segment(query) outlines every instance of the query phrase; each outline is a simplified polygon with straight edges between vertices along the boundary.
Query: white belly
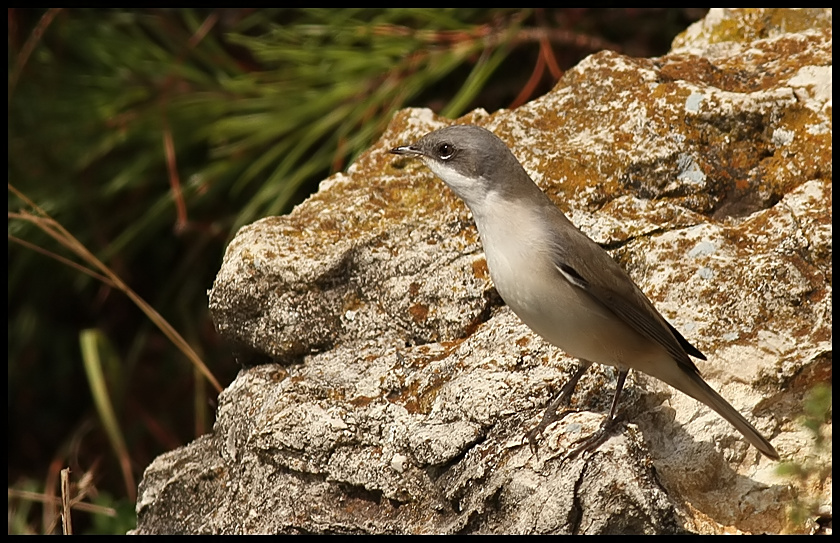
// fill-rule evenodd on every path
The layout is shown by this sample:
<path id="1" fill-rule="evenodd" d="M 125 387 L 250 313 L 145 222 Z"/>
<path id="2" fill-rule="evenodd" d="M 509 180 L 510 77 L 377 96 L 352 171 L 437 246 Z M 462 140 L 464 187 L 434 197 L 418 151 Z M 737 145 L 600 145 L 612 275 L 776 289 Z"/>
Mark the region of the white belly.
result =
<path id="1" fill-rule="evenodd" d="M 499 294 L 519 318 L 535 332 L 571 356 L 603 364 L 647 370 L 646 366 L 664 355 L 664 349 L 638 333 L 584 290 L 569 283 L 555 267 L 552 258 L 541 250 L 543 246 L 531 236 L 525 236 L 521 230 L 515 232 L 515 239 L 504 239 L 504 233 L 494 239 L 494 249 L 504 245 L 505 251 L 489 249 L 485 242 L 485 252 L 491 277 Z"/>

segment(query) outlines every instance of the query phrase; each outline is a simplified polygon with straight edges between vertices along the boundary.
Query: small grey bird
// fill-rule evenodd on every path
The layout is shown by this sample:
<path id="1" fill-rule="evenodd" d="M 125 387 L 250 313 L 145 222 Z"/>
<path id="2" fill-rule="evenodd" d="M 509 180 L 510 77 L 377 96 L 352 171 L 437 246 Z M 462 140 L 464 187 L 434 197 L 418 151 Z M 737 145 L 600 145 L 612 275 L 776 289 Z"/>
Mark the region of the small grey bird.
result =
<path id="1" fill-rule="evenodd" d="M 540 425 L 526 436 L 535 450 L 535 436 L 560 417 L 555 414 L 560 405 L 568 402 L 579 379 L 593 362 L 615 366 L 619 373 L 610 413 L 599 431 L 571 453 L 594 449 L 607 438 L 629 368 L 641 371 L 664 382 L 709 406 L 735 427 L 759 452 L 776 461 L 780 457 L 772 445 L 734 408 L 704 381 L 689 356 L 705 360 L 705 356 L 670 325 L 622 268 L 603 249 L 575 227 L 532 180 L 506 145 L 493 133 L 479 126 L 455 125 L 429 133 L 411 145 L 394 148 L 391 153 L 418 157 L 466 203 L 474 218 L 485 253 L 490 274 L 497 291 L 515 314 L 537 334 L 582 362 L 577 371 L 548 407 Z"/>

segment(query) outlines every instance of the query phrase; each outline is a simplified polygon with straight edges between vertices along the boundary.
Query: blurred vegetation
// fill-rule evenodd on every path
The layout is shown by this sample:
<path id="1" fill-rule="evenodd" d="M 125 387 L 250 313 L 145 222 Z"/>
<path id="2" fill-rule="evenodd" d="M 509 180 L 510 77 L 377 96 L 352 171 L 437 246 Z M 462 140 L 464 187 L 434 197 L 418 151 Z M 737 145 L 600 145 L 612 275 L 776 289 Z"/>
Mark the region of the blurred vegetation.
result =
<path id="1" fill-rule="evenodd" d="M 782 462 L 777 468 L 778 474 L 789 478 L 796 493 L 793 500 L 788 505 L 788 523 L 787 530 L 791 533 L 801 533 L 804 527 L 812 535 L 830 535 L 832 520 L 830 487 L 832 479 L 833 463 L 821 459 L 832 458 L 832 423 L 833 415 L 832 386 L 818 382 L 807 394 L 802 404 L 803 412 L 800 418 L 800 423 L 812 436 L 812 449 L 802 462 Z"/>
<path id="2" fill-rule="evenodd" d="M 69 465 L 76 497 L 83 497 L 74 530 L 119 533 L 133 526 L 133 499 L 142 470 L 156 456 L 210 430 L 217 388 L 230 382 L 238 369 L 208 319 L 206 293 L 218 269 L 225 246 L 238 227 L 265 216 L 284 213 L 317 188 L 317 181 L 345 167 L 377 138 L 398 108 L 423 105 L 452 118 L 475 108 L 515 107 L 550 90 L 564 71 L 589 54 L 608 47 L 636 57 L 665 54 L 674 36 L 706 13 L 701 9 L 234 9 L 163 10 L 8 10 L 9 122 L 9 364 L 9 533 L 56 532 L 58 470 Z M 216 377 L 202 378 L 201 359 Z"/>

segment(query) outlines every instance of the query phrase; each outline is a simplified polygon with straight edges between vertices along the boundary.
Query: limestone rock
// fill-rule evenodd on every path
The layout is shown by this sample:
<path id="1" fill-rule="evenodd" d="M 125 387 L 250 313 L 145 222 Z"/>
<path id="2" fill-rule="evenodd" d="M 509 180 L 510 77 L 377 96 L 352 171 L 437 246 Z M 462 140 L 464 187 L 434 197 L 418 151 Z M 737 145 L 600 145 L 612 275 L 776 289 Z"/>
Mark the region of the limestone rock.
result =
<path id="1" fill-rule="evenodd" d="M 229 247 L 209 299 L 217 330 L 235 345 L 243 370 L 221 396 L 214 432 L 158 458 L 145 472 L 137 505 L 139 533 L 704 533 L 797 531 L 805 527 L 788 525 L 786 510 L 795 494 L 810 494 L 831 505 L 831 478 L 797 489 L 715 412 L 653 379 L 631 373 L 621 405 L 622 426 L 596 453 L 564 461 L 573 441 L 595 430 L 609 408 L 615 377 L 611 368 L 593 367 L 577 387 L 574 413 L 546 429 L 535 457 L 522 439 L 573 369 L 573 361 L 535 335 L 506 308 L 494 292 L 469 211 L 423 166 L 387 152 L 449 122 L 425 110 L 404 110 L 397 115 L 382 138 L 345 173 L 334 175 L 288 216 L 266 218 L 241 229 Z M 605 51 L 591 56 L 566 74 L 552 92 L 513 111 L 473 112 L 457 122 L 484 125 L 505 140 L 530 174 L 580 228 L 612 252 L 670 322 L 710 358 L 699 366 L 707 380 L 771 439 L 783 457 L 797 462 L 814 455 L 811 435 L 798 423 L 804 395 L 817 383 L 831 380 L 831 165 L 831 10 L 727 10 L 717 9 L 676 39 L 671 54 L 643 60 Z"/>

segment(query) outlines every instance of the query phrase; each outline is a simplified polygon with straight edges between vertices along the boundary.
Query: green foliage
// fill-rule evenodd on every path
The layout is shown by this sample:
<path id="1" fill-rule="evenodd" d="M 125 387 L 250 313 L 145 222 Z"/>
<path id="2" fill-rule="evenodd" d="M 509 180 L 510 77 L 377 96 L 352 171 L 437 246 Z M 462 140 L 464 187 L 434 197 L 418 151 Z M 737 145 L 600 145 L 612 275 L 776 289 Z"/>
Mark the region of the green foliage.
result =
<path id="1" fill-rule="evenodd" d="M 105 492 L 101 492 L 92 502 L 97 505 L 114 509 L 114 515 L 98 514 L 90 514 L 91 523 L 90 528 L 86 529 L 84 533 L 93 534 L 125 534 L 130 530 L 136 528 L 136 520 L 135 505 L 133 501 L 124 498 L 118 499 Z"/>
<path id="2" fill-rule="evenodd" d="M 810 390 L 803 402 L 803 412 L 800 422 L 813 436 L 813 445 L 811 454 L 801 461 L 780 463 L 776 473 L 794 480 L 798 493 L 789 507 L 789 523 L 793 532 L 801 532 L 804 526 L 814 532 L 823 530 L 819 525 L 824 513 L 821 509 L 823 505 L 822 492 L 827 490 L 830 496 L 830 489 L 825 488 L 831 478 L 832 464 L 821 459 L 831 458 L 832 444 L 830 431 L 832 418 L 832 388 L 829 384 L 819 383 Z"/>

